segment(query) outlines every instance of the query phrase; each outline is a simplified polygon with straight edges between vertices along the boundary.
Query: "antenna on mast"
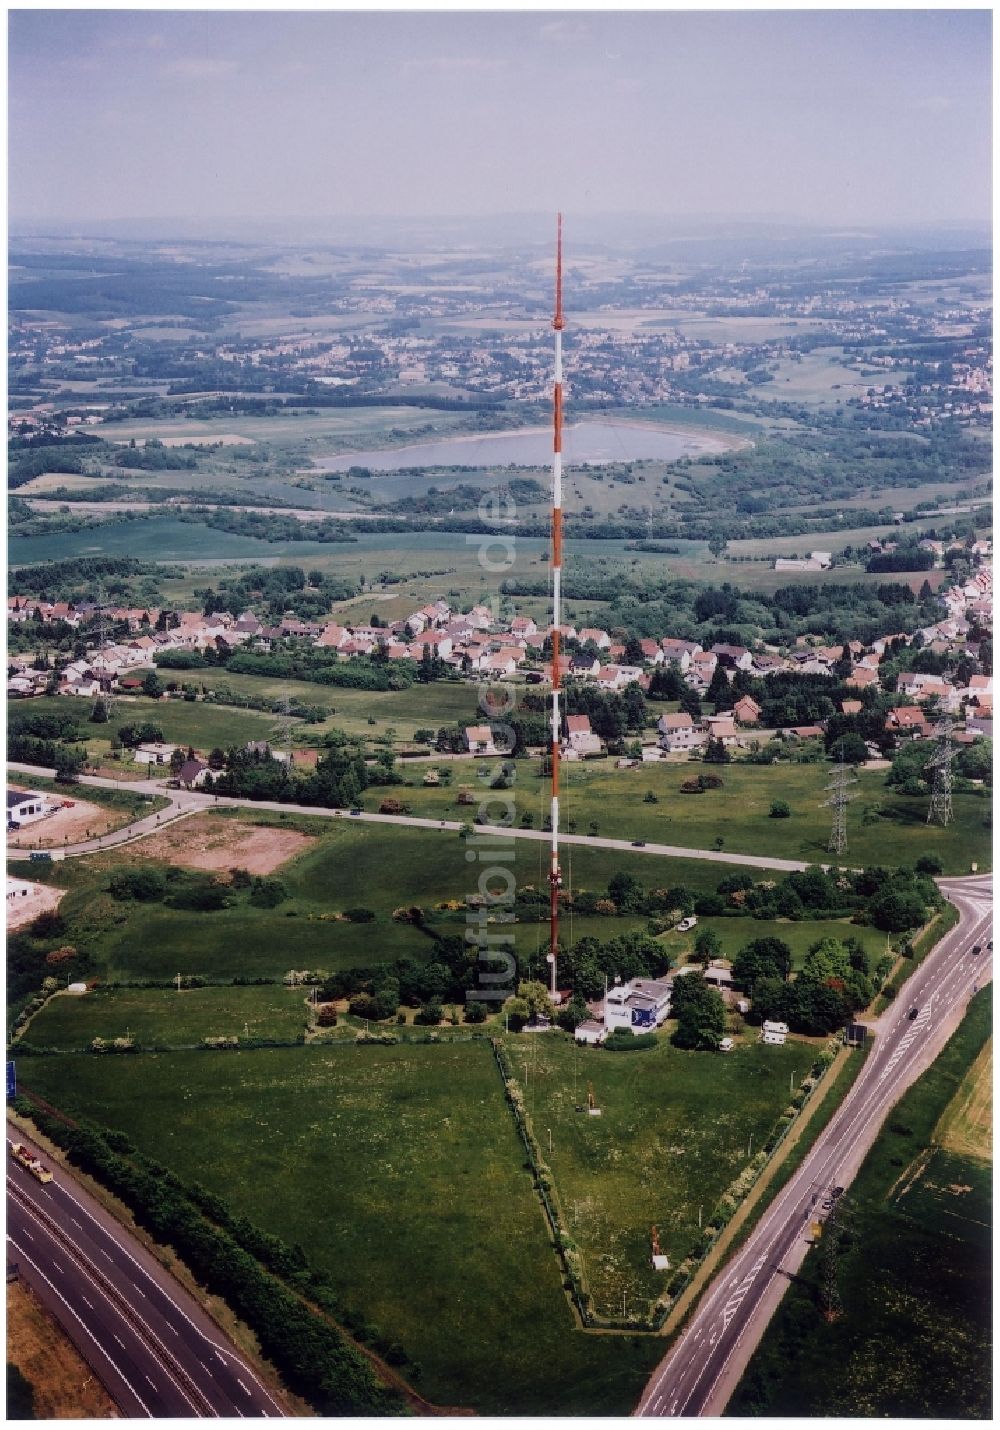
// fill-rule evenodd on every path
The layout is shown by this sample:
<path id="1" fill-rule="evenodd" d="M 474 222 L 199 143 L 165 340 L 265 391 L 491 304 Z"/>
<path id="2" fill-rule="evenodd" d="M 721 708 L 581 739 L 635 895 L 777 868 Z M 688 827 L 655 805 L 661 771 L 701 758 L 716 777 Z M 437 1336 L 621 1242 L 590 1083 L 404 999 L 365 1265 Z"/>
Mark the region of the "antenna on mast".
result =
<path id="1" fill-rule="evenodd" d="M 555 334 L 553 406 L 552 529 L 552 557 L 553 604 L 551 646 L 551 854 L 549 880 L 550 884 L 550 945 L 547 957 L 550 976 L 550 999 L 556 1000 L 559 912 L 559 897 L 562 881 L 559 859 L 559 771 L 561 728 L 560 697 L 560 646 L 562 547 L 562 335 L 564 324 L 562 301 L 562 213 L 557 218 L 556 281 L 553 327 Z"/>

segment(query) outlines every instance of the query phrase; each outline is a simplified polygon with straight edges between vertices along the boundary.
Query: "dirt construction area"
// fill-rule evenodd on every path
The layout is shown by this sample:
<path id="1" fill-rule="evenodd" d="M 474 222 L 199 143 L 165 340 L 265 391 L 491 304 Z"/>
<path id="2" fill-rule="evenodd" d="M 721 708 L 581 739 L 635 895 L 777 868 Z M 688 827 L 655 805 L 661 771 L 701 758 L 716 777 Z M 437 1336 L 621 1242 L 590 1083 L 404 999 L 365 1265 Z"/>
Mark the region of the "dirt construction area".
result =
<path id="1" fill-rule="evenodd" d="M 248 824 L 205 814 L 183 819 L 175 826 L 141 841 L 132 848 L 143 859 L 154 858 L 189 867 L 210 871 L 223 871 L 238 867 L 259 875 L 269 874 L 310 846 L 314 841 L 312 837 L 290 830 Z"/>
<path id="2" fill-rule="evenodd" d="M 66 891 L 62 889 L 19 879 L 7 878 L 7 890 L 6 926 L 8 930 L 20 928 L 31 922 L 41 913 L 56 908 Z"/>
<path id="3" fill-rule="evenodd" d="M 76 799 L 66 800 L 59 796 L 45 796 L 57 806 L 48 814 L 7 835 L 7 847 L 32 848 L 51 848 L 97 836 L 119 827 L 130 818 L 124 811 Z"/>

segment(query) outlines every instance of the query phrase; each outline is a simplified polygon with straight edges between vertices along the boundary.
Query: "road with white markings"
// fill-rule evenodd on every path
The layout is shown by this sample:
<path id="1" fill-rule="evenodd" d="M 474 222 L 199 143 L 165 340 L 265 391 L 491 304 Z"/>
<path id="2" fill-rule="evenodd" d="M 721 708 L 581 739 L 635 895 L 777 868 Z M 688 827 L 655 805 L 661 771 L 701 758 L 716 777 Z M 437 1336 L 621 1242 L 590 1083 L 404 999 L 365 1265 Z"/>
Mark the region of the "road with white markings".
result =
<path id="1" fill-rule="evenodd" d="M 919 966 L 876 1026 L 875 1043 L 852 1089 L 795 1174 L 777 1196 L 743 1246 L 706 1291 L 686 1329 L 651 1376 L 635 1413 L 639 1416 L 691 1417 L 721 1415 L 792 1276 L 803 1262 L 810 1240 L 810 1226 L 835 1187 L 848 1188 L 892 1107 L 935 1058 L 961 1020 L 973 992 L 991 979 L 992 885 L 989 875 L 939 880 L 943 892 L 959 911 L 959 921 Z"/>
<path id="2" fill-rule="evenodd" d="M 58 1163 L 50 1163 L 55 1179 L 43 1184 L 9 1157 L 7 1196 L 7 1261 L 58 1321 L 126 1418 L 283 1417 L 287 1410 L 194 1299 L 137 1240 Z M 47 1157 L 19 1128 L 7 1123 L 8 1142 L 23 1142 L 45 1162 Z"/>

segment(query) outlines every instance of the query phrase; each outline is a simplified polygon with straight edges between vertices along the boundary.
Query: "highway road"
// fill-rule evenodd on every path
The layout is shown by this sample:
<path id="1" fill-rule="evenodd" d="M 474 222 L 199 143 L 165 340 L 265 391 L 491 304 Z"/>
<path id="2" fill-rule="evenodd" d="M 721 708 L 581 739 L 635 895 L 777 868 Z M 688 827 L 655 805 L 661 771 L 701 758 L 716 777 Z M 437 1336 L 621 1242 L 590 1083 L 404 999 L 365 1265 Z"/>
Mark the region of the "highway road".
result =
<path id="1" fill-rule="evenodd" d="M 60 1323 L 126 1418 L 279 1417 L 289 1413 L 199 1305 L 134 1237 L 57 1163 L 51 1163 L 54 1181 L 42 1184 L 8 1155 L 7 1208 L 8 1263 L 15 1263 L 20 1277 Z M 19 1141 L 46 1158 L 14 1125 L 7 1123 L 8 1143 Z"/>
<path id="2" fill-rule="evenodd" d="M 650 1378 L 635 1414 L 639 1416 L 693 1417 L 721 1415 L 789 1282 L 808 1252 L 811 1222 L 823 1216 L 822 1204 L 834 1187 L 848 1188 L 891 1108 L 937 1055 L 960 1022 L 973 991 L 991 979 L 992 889 L 989 875 L 940 880 L 941 889 L 959 910 L 960 920 L 916 970 L 877 1024 L 874 1045 L 851 1091 L 802 1164 L 776 1198 L 744 1245 L 706 1290 L 688 1326 Z M 978 943 L 983 951 L 975 956 L 970 951 Z"/>
<path id="3" fill-rule="evenodd" d="M 144 817 L 106 835 L 60 847 L 57 852 L 63 857 L 77 857 L 123 845 L 164 829 L 176 820 L 196 812 L 229 807 L 374 823 L 457 833 L 463 826 L 462 822 L 403 815 L 386 815 L 362 811 L 352 814 L 346 810 L 269 801 L 258 801 L 203 793 L 168 789 L 165 780 L 141 780 L 125 782 L 98 776 L 80 776 L 79 785 L 116 789 L 165 797 L 171 802 L 169 808 Z M 561 834 L 561 844 L 607 849 L 670 858 L 696 859 L 722 864 L 786 872 L 803 871 L 809 865 L 802 861 L 757 855 L 669 845 L 650 841 L 638 843 L 624 839 Z M 514 838 L 550 843 L 551 835 L 544 831 L 488 825 L 475 826 L 477 837 Z M 26 776 L 54 777 L 54 770 L 13 763 L 8 768 Z M 16 846 L 7 846 L 7 859 L 27 860 L 29 850 Z"/>

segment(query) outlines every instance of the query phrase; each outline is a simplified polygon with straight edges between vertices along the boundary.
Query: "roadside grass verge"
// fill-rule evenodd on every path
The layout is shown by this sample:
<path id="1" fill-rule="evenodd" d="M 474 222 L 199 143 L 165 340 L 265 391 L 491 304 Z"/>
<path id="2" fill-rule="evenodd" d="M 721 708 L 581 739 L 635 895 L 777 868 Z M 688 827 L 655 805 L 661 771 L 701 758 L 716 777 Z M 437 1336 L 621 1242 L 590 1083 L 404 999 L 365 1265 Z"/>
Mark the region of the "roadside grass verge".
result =
<path id="1" fill-rule="evenodd" d="M 956 925 L 960 917 L 956 906 L 947 901 L 912 941 L 913 955 L 909 957 L 901 956 L 897 959 L 890 977 L 881 993 L 877 996 L 872 1005 L 872 1014 L 881 1014 L 893 1002 L 902 986 L 938 941 Z"/>
<path id="2" fill-rule="evenodd" d="M 916 1082 L 893 1111 L 845 1200 L 844 1231 L 838 1252 L 838 1283 L 845 1314 L 832 1324 L 822 1319 L 817 1308 L 820 1271 L 818 1253 L 811 1250 L 726 1409 L 729 1416 L 852 1415 L 952 1419 L 990 1418 L 991 1387 L 988 1374 L 990 1326 L 990 1171 L 982 1162 L 943 1151 L 935 1143 L 935 1129 L 991 1034 L 991 990 L 985 989 L 974 998 L 964 1020 L 930 1069 Z"/>

